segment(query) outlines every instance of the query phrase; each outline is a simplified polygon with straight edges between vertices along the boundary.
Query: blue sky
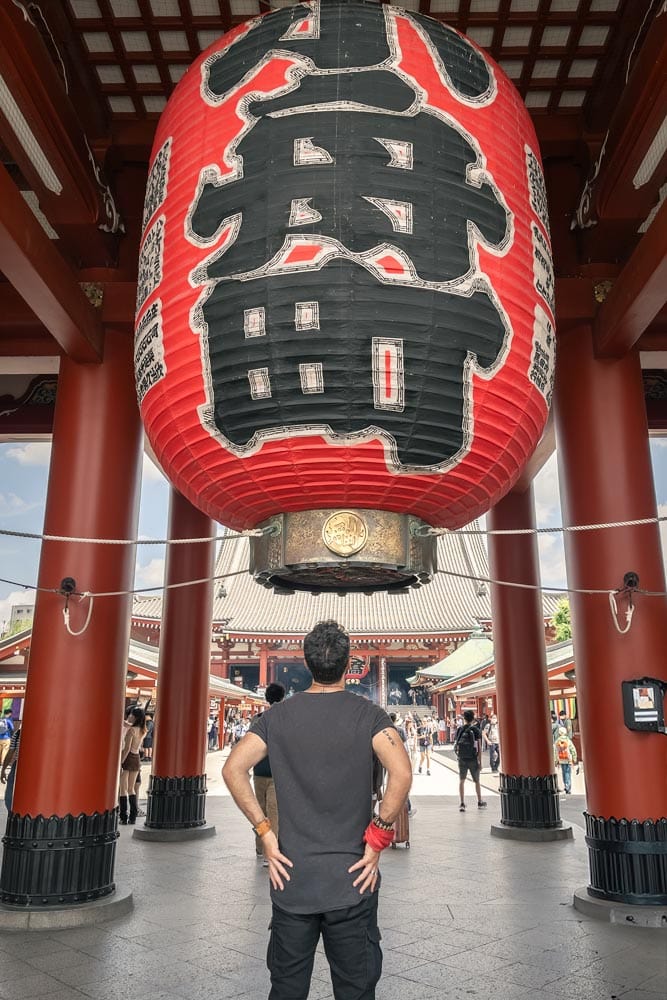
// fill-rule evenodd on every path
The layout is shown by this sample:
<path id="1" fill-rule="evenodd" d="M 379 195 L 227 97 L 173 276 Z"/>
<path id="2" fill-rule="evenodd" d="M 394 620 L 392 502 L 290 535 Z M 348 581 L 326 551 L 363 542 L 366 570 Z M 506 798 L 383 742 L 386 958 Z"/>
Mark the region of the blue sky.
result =
<path id="1" fill-rule="evenodd" d="M 0 529 L 38 533 L 42 531 L 50 451 L 50 443 L 25 443 L 0 444 Z M 141 538 L 166 538 L 168 510 L 168 485 L 149 458 L 144 456 L 139 533 Z M 0 577 L 26 584 L 36 584 L 39 558 L 39 542 L 0 536 Z M 539 526 L 550 527 L 561 523 L 556 458 L 554 454 L 535 481 L 536 512 Z M 543 586 L 566 586 L 566 580 L 561 535 L 541 535 L 539 539 L 542 578 Z M 164 546 L 147 546 L 138 547 L 135 586 L 140 589 L 162 584 L 164 567 Z M 654 438 L 651 443 L 656 490 L 660 515 L 667 515 L 667 438 Z M 0 583 L 0 631 L 5 620 L 9 618 L 11 605 L 28 603 L 34 600 L 34 593 L 9 584 Z M 667 550 L 667 526 L 662 524 L 663 550 Z"/>

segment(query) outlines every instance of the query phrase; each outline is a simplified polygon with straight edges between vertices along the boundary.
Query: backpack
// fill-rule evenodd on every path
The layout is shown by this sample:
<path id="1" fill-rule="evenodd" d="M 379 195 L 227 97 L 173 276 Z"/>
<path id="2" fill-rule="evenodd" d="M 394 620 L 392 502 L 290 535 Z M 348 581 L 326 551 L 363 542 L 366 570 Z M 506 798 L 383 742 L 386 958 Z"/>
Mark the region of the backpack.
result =
<path id="1" fill-rule="evenodd" d="M 568 740 L 561 738 L 556 742 L 557 751 L 557 755 L 559 763 L 570 763 L 570 753 Z"/>
<path id="2" fill-rule="evenodd" d="M 11 730 L 7 720 L 4 718 L 0 718 L 0 738 L 5 738 L 11 735 Z"/>
<path id="3" fill-rule="evenodd" d="M 464 725 L 460 731 L 456 740 L 455 747 L 455 751 L 460 758 L 464 759 L 470 759 L 477 758 L 477 751 L 475 735 L 471 725 Z"/>

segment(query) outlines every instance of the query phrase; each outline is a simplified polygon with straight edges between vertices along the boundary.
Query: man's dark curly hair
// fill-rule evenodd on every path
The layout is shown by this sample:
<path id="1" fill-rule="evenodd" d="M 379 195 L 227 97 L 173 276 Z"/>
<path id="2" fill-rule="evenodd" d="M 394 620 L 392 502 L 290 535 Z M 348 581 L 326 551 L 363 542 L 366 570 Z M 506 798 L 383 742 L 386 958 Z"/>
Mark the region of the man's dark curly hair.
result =
<path id="1" fill-rule="evenodd" d="M 348 666 L 350 642 L 349 637 L 343 628 L 336 621 L 331 620 L 318 623 L 304 639 L 304 657 L 315 682 L 323 684 L 333 684 L 340 680 Z"/>
<path id="2" fill-rule="evenodd" d="M 278 703 L 284 699 L 285 693 L 285 689 L 283 685 L 279 683 L 274 682 L 269 684 L 266 688 L 264 697 L 268 704 L 273 704 Z"/>

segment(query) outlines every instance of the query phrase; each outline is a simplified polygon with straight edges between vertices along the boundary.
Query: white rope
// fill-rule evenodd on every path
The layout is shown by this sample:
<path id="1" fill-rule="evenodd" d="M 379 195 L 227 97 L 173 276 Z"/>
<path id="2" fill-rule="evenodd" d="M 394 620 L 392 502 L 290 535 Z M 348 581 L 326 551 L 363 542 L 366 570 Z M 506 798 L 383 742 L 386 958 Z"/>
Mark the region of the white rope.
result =
<path id="1" fill-rule="evenodd" d="M 445 575 L 480 583 L 494 584 L 499 586 L 512 587 L 520 589 L 535 590 L 554 593 L 595 595 L 600 594 L 609 595 L 609 588 L 597 589 L 574 588 L 550 586 L 543 584 L 531 584 L 512 581 L 505 581 L 477 575 L 466 574 L 446 569 L 438 569 L 437 572 Z M 649 597 L 667 597 L 667 592 L 658 592 L 643 590 L 636 588 L 623 588 L 611 592 L 617 594 L 633 591 L 631 592 Z"/>
<path id="2" fill-rule="evenodd" d="M 614 522 L 606 522 L 595 524 L 534 528 L 500 529 L 471 529 L 465 528 L 452 530 L 445 528 L 436 528 L 418 529 L 416 534 L 423 536 L 460 535 L 483 536 L 523 535 L 557 533 L 568 533 L 583 532 L 616 528 L 641 526 L 660 523 L 667 520 L 667 515 Z"/>
<path id="3" fill-rule="evenodd" d="M 195 538 L 173 539 L 113 539 L 55 535 L 23 532 L 0 529 L 0 535 L 11 537 L 45 541 L 108 545 L 127 545 L 131 546 L 150 545 L 174 545 L 195 544 L 211 542 L 224 542 L 230 540 L 236 540 L 247 537 L 261 537 L 271 529 L 265 528 L 256 528 L 229 534 Z"/>
<path id="4" fill-rule="evenodd" d="M 89 601 L 87 617 L 83 626 L 80 630 L 76 631 L 72 630 L 70 623 L 70 614 L 67 600 L 63 612 L 63 616 L 66 629 L 69 634 L 74 637 L 82 635 L 87 629 L 91 620 L 94 600 L 93 595 L 86 592 L 80 595 L 80 601 L 87 597 Z"/>
<path id="5" fill-rule="evenodd" d="M 82 593 L 76 592 L 71 596 L 88 597 L 108 597 L 141 595 L 157 591 L 161 592 L 168 590 L 184 587 L 203 584 L 241 575 L 247 575 L 248 569 L 242 570 L 210 577 L 170 584 L 164 584 L 152 587 L 147 587 L 111 592 L 95 592 L 87 591 Z M 1 583 L 27 590 L 31 590 L 37 593 L 64 594 L 60 588 L 50 588 L 12 580 L 0 578 Z"/>
<path id="6" fill-rule="evenodd" d="M 55 535 L 15 531 L 6 529 L 0 529 L 0 536 L 46 541 L 81 543 L 86 544 L 139 546 L 144 545 L 173 545 L 196 544 L 214 541 L 221 542 L 251 537 L 261 537 L 270 532 L 270 527 L 243 530 L 239 532 L 222 535 L 194 538 L 174 539 L 113 539 Z M 558 533 L 570 533 L 658 524 L 667 521 L 667 515 L 595 524 L 533 528 L 501 529 L 479 529 L 466 528 L 454 529 L 425 527 L 416 531 L 417 536 L 430 536 L 460 535 L 465 536 L 503 536 Z"/>
<path id="7" fill-rule="evenodd" d="M 622 635 L 627 634 L 631 627 L 634 610 L 631 594 L 628 596 L 629 603 L 625 613 L 626 617 L 626 624 L 624 628 L 621 628 L 618 621 L 618 610 L 616 600 L 616 592 L 610 590 L 609 595 L 609 600 L 612 618 L 616 630 Z"/>

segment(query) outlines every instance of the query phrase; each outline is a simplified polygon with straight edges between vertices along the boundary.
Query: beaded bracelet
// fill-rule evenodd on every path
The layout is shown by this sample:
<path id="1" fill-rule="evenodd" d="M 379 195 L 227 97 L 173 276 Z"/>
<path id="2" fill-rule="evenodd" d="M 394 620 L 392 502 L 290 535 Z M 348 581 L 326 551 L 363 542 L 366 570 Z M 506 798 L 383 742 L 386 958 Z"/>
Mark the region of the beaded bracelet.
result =
<path id="1" fill-rule="evenodd" d="M 366 829 L 363 839 L 372 849 L 379 852 L 390 846 L 394 839 L 394 832 L 393 828 L 389 830 L 382 830 L 371 821 Z"/>

